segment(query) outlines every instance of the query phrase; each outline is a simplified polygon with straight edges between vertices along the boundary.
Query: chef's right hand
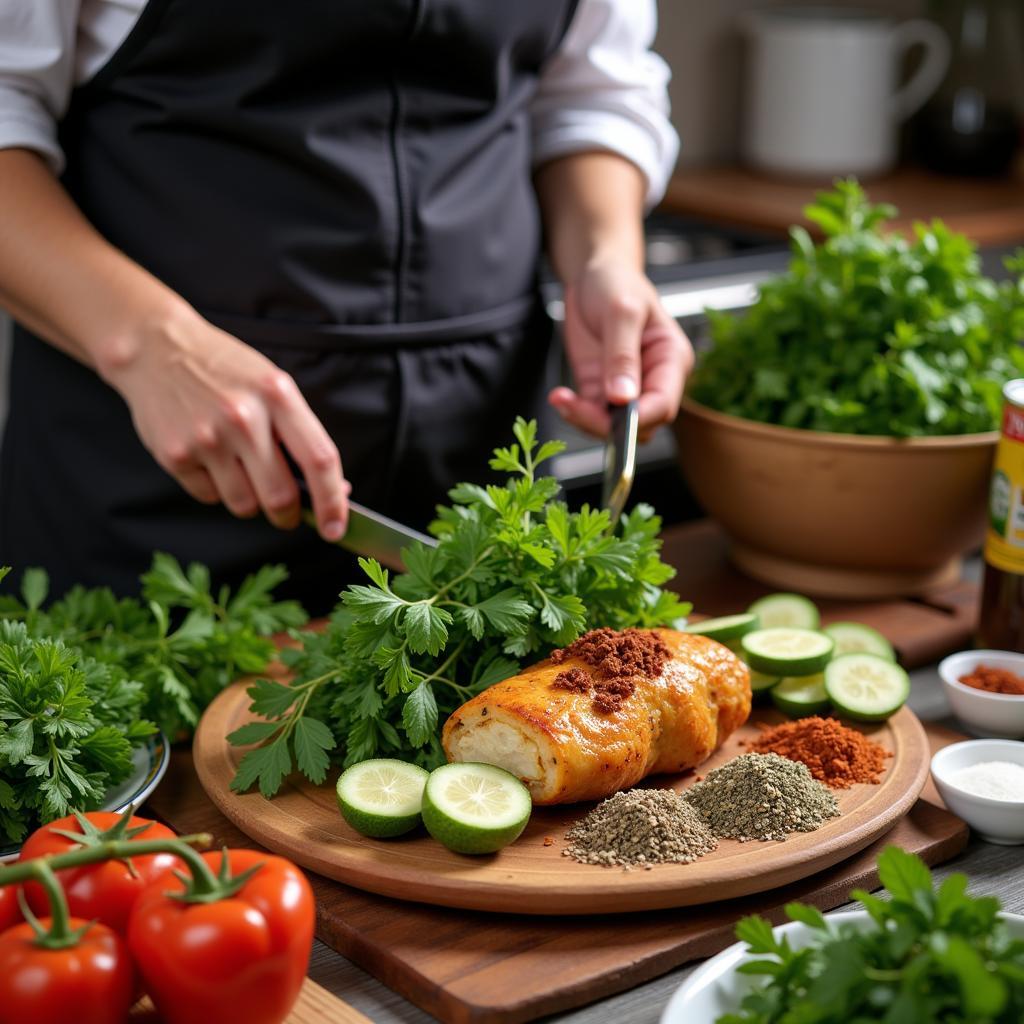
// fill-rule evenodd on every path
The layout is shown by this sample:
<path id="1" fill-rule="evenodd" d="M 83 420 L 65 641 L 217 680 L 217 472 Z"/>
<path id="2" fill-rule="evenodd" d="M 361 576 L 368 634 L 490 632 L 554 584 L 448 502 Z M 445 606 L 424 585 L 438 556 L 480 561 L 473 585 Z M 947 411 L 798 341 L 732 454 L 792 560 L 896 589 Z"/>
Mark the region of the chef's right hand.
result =
<path id="1" fill-rule="evenodd" d="M 347 529 L 349 484 L 345 481 L 338 449 L 307 403 L 292 377 L 256 350 L 207 322 L 191 308 L 183 307 L 111 347 L 110 354 L 98 368 L 104 378 L 127 400 L 139 436 L 158 463 L 196 499 L 209 504 L 221 502 L 238 517 L 253 517 L 261 509 L 275 526 L 293 529 L 301 519 L 300 494 L 281 446 L 301 469 L 309 489 L 320 532 L 326 540 L 338 540 Z"/>

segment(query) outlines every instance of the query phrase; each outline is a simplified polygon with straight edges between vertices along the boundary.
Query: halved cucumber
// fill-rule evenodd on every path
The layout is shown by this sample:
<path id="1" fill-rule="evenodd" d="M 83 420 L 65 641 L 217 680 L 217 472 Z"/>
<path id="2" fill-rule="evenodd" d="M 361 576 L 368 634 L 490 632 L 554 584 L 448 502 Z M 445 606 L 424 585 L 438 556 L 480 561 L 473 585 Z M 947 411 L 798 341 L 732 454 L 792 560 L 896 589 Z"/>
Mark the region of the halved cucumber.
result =
<path id="1" fill-rule="evenodd" d="M 685 632 L 702 635 L 723 643 L 736 639 L 757 628 L 759 624 L 757 616 L 749 613 L 738 614 L 707 619 L 687 626 Z"/>
<path id="2" fill-rule="evenodd" d="M 521 833 L 529 820 L 532 804 L 529 791 L 519 779 L 505 770 L 488 764 L 470 762 L 456 762 L 439 767 L 431 773 L 425 788 L 422 815 L 425 826 L 432 836 L 455 853 L 478 854 L 495 852 L 514 841 Z"/>
<path id="3" fill-rule="evenodd" d="M 882 657 L 867 653 L 853 653 L 839 656 L 827 666 L 824 673 L 825 685 L 829 698 L 836 710 L 844 716 L 865 721 L 877 721 L 887 719 L 905 703 L 910 693 L 909 677 L 901 667 Z"/>
<path id="4" fill-rule="evenodd" d="M 757 630 L 742 637 L 741 641 L 744 659 L 752 669 L 769 675 L 784 676 L 798 676 L 811 675 L 824 669 L 832 654 L 834 643 L 831 637 L 817 631 L 803 628 L 776 627 Z"/>
<path id="5" fill-rule="evenodd" d="M 834 657 L 852 653 L 871 653 L 892 662 L 896 660 L 893 647 L 881 633 L 871 627 L 855 622 L 836 622 L 825 626 L 823 631 L 832 637 L 835 642 Z"/>
<path id="6" fill-rule="evenodd" d="M 751 670 L 750 675 L 750 680 L 751 690 L 753 694 L 764 693 L 772 689 L 780 682 L 782 677 L 774 674 L 767 674 Z"/>
<path id="7" fill-rule="evenodd" d="M 762 628 L 768 628 L 788 626 L 809 629 L 817 629 L 820 624 L 820 614 L 818 608 L 806 597 L 793 593 L 778 593 L 768 595 L 753 602 L 746 611 L 758 616 Z"/>
<path id="8" fill-rule="evenodd" d="M 829 701 L 822 672 L 813 675 L 783 678 L 771 691 L 772 702 L 784 713 L 796 717 L 818 714 L 828 709 Z"/>
<path id="9" fill-rule="evenodd" d="M 415 828 L 420 823 L 423 794 L 429 773 L 419 766 L 394 759 L 371 759 L 356 764 L 345 770 L 338 780 L 336 790 L 339 807 L 342 815 L 352 828 L 364 835 L 376 838 L 387 838 L 401 835 Z"/>

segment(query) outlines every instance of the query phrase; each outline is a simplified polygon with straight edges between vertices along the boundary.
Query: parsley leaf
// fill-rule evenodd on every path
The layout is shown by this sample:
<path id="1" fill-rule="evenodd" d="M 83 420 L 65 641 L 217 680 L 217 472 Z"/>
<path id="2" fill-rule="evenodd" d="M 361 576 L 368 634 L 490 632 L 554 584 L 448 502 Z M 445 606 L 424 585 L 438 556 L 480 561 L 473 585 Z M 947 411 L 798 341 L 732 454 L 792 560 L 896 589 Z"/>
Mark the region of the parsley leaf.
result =
<path id="1" fill-rule="evenodd" d="M 427 683 L 422 683 L 410 693 L 403 706 L 402 722 L 411 743 L 415 746 L 423 746 L 435 731 L 438 723 L 438 707 L 431 687 Z"/>

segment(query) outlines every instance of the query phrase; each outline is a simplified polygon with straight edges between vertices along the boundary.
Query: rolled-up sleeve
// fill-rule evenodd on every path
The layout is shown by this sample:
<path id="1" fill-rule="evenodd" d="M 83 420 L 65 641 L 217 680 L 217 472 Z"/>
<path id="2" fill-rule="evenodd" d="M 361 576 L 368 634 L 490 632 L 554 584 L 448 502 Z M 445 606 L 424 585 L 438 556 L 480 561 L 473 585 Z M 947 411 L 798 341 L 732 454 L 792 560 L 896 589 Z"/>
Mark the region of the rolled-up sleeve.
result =
<path id="1" fill-rule="evenodd" d="M 634 163 L 646 175 L 648 208 L 661 198 L 678 154 L 678 138 L 668 118 L 669 107 L 667 86 L 671 74 L 665 62 L 650 49 L 657 25 L 656 0 L 581 0 L 561 46 L 542 70 L 538 89 L 531 106 L 532 154 L 535 165 L 572 152 L 594 149 L 613 151 Z"/>
<path id="2" fill-rule="evenodd" d="M 63 155 L 57 139 L 57 123 L 66 110 L 74 79 L 74 50 L 80 0 L 1 0 L 0 5 L 0 149 L 17 147 L 35 150 L 44 156 L 57 174 L 63 169 Z"/>

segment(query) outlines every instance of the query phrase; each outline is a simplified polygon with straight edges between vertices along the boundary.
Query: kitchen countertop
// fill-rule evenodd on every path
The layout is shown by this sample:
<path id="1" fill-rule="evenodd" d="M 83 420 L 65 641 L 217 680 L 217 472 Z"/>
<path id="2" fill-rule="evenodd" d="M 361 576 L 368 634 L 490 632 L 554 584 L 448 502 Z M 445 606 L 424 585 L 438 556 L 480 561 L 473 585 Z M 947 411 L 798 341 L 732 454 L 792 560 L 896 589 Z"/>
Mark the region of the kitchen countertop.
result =
<path id="1" fill-rule="evenodd" d="M 352 1005 L 378 1024 L 428 1024 L 435 1019 L 387 988 L 381 983 L 322 943 L 316 942 L 309 974 L 314 980 Z M 969 876 L 973 893 L 997 895 L 1008 912 L 1024 913 L 1024 858 L 1021 847 L 1004 847 L 987 844 L 973 838 L 962 855 L 936 869 L 936 875 L 940 880 L 953 871 L 963 871 Z M 613 1020 L 620 1024 L 655 1024 L 674 991 L 698 964 L 689 964 L 628 991 L 579 1009 L 546 1019 L 570 1024 L 604 1024 Z M 933 666 L 911 672 L 910 706 L 923 720 L 941 722 L 954 728 L 940 681 Z"/>

